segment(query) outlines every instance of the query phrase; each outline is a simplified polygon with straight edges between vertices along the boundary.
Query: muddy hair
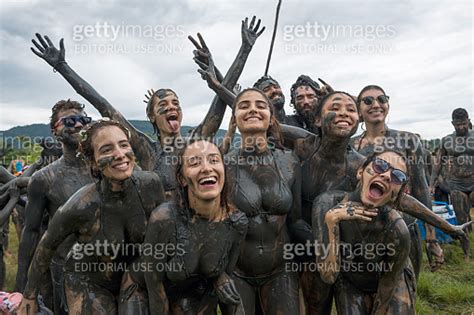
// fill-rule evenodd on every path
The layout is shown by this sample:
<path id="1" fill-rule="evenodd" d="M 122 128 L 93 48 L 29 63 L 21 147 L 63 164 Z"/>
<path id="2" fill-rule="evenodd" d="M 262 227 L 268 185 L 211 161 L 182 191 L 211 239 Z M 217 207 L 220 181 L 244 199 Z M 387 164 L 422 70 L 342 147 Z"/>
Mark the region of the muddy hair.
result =
<path id="1" fill-rule="evenodd" d="M 316 109 L 315 116 L 317 118 L 321 118 L 321 115 L 323 107 L 327 100 L 332 96 L 336 94 L 343 94 L 350 97 L 354 102 L 355 104 L 358 104 L 357 103 L 354 97 L 350 94 L 346 92 L 342 91 L 334 91 L 332 92 L 331 92 L 322 97 L 319 101 Z M 318 131 L 321 136 L 322 134 L 322 128 L 320 127 L 318 127 Z M 356 105 L 357 109 L 358 109 L 357 105 Z"/>
<path id="2" fill-rule="evenodd" d="M 240 99 L 243 94 L 250 91 L 254 91 L 260 94 L 264 98 L 266 103 L 268 104 L 271 115 L 270 118 L 270 125 L 267 131 L 266 135 L 268 141 L 273 143 L 275 147 L 280 149 L 284 149 L 280 124 L 277 120 L 274 114 L 274 106 L 264 92 L 257 88 L 248 88 L 241 91 L 236 97 L 232 106 L 232 116 L 236 117 L 235 114 L 236 106 Z"/>
<path id="3" fill-rule="evenodd" d="M 50 129 L 53 130 L 56 123 L 57 123 L 58 119 L 59 112 L 71 109 L 76 109 L 80 111 L 84 111 L 84 109 L 85 105 L 80 103 L 79 102 L 68 99 L 69 100 L 61 100 L 56 103 L 52 108 L 52 114 L 50 118 Z M 85 111 L 84 114 L 86 115 Z"/>
<path id="4" fill-rule="evenodd" d="M 121 129 L 124 133 L 129 141 L 131 136 L 130 131 L 117 121 L 104 119 L 102 120 L 95 121 L 88 125 L 80 132 L 82 140 L 81 141 L 78 150 L 79 153 L 82 157 L 91 167 L 91 173 L 94 178 L 101 178 L 100 172 L 96 169 L 92 167 L 94 161 L 94 157 L 93 138 L 97 133 L 100 130 L 106 127 L 115 126 Z"/>
<path id="5" fill-rule="evenodd" d="M 390 152 L 395 154 L 399 156 L 404 162 L 408 173 L 408 167 L 407 162 L 405 156 L 401 153 L 397 151 L 385 147 L 375 152 L 374 152 L 367 156 L 366 160 L 364 162 L 361 167 L 364 172 L 365 170 L 369 164 L 373 162 L 377 157 L 384 153 Z M 401 185 L 400 190 L 397 197 L 393 203 L 394 207 L 399 207 L 401 198 L 407 185 L 409 181 L 408 174 L 407 175 L 407 181 Z M 361 182 L 359 179 L 358 186 L 359 186 Z"/>
<path id="6" fill-rule="evenodd" d="M 305 86 L 309 86 L 315 93 L 318 98 L 321 97 L 320 92 L 319 93 L 320 88 L 319 84 L 306 75 L 300 75 L 297 79 L 295 83 L 291 86 L 290 92 L 291 100 L 291 104 L 294 106 L 296 102 L 296 91 L 298 87 Z"/>
<path id="7" fill-rule="evenodd" d="M 280 84 L 274 79 L 270 76 L 269 75 L 265 75 L 261 77 L 254 83 L 253 88 L 259 89 L 262 90 L 262 87 L 263 83 L 270 81 L 275 83 L 279 88 L 280 86 Z"/>
<path id="8" fill-rule="evenodd" d="M 463 108 L 456 108 L 452 113 L 452 120 L 460 120 L 469 119 L 469 116 L 467 110 Z"/>
<path id="9" fill-rule="evenodd" d="M 154 103 L 155 98 L 160 99 L 164 98 L 167 94 L 172 94 L 176 96 L 178 98 L 177 94 L 172 90 L 167 88 L 162 88 L 164 89 L 159 89 L 153 93 L 153 94 L 150 98 L 147 103 L 146 112 L 148 118 L 153 127 L 154 131 L 154 134 L 158 135 L 159 137 L 160 133 L 156 125 L 152 121 L 154 117 L 154 106 L 153 101 Z"/>
<path id="10" fill-rule="evenodd" d="M 179 186 L 177 196 L 177 203 L 179 206 L 180 215 L 187 219 L 191 218 L 192 215 L 188 197 L 188 188 L 182 186 L 180 177 L 182 174 L 184 167 L 184 154 L 188 147 L 194 143 L 201 141 L 209 143 L 213 145 L 217 148 L 224 166 L 224 158 L 217 145 L 213 142 L 208 139 L 201 137 L 194 137 L 188 139 L 183 147 L 179 149 L 177 162 L 176 173 L 176 179 Z M 220 205 L 223 210 L 224 208 L 224 213 L 228 215 L 236 210 L 236 208 L 231 201 L 230 195 L 230 191 L 224 177 L 224 182 L 223 188 L 220 194 Z M 224 168 L 224 175 L 225 177 L 225 166 Z"/>

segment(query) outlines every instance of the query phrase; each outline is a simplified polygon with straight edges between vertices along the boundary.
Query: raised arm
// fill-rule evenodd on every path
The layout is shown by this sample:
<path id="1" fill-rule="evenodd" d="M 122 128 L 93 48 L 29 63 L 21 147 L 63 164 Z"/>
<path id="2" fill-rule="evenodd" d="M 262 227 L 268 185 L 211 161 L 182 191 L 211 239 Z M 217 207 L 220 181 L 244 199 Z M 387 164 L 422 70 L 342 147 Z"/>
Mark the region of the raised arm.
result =
<path id="1" fill-rule="evenodd" d="M 150 170 L 149 164 L 153 164 L 148 160 L 151 158 L 147 152 L 152 151 L 151 145 L 152 141 L 149 137 L 137 129 L 116 109 L 86 81 L 81 77 L 69 66 L 65 60 L 65 54 L 64 39 L 60 39 L 60 50 L 56 48 L 47 35 L 43 37 L 37 33 L 36 35 L 38 42 L 33 38 L 32 42 L 37 49 L 31 48 L 32 52 L 52 66 L 54 71 L 58 71 L 74 89 L 79 94 L 92 104 L 99 112 L 104 117 L 108 117 L 119 122 L 128 128 L 131 133 L 131 141 L 135 154 L 143 169 Z"/>
<path id="2" fill-rule="evenodd" d="M 198 34 L 200 44 L 189 35 L 189 38 L 196 48 L 194 52 L 194 61 L 201 67 L 200 71 L 210 71 L 212 76 L 228 90 L 231 90 L 236 84 L 242 72 L 251 50 L 257 39 L 264 31 L 266 27 L 260 28 L 260 18 L 255 25 L 256 18 L 254 15 L 249 26 L 247 17 L 242 23 L 241 31 L 242 35 L 242 44 L 237 55 L 225 76 L 221 80 L 220 73 L 214 64 L 209 50 L 201 35 Z M 206 116 L 193 133 L 203 137 L 214 137 L 222 121 L 225 111 L 227 105 L 232 106 L 234 99 L 227 94 L 223 99 L 220 94 L 216 95 L 213 100 Z"/>

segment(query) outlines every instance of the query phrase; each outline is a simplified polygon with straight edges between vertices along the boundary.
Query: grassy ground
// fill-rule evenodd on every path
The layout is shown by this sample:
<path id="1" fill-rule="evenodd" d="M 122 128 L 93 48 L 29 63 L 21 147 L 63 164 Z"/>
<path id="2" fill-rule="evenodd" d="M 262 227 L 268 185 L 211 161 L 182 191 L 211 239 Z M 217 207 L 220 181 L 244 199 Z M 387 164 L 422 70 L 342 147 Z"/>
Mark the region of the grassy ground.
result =
<path id="1" fill-rule="evenodd" d="M 418 314 L 422 315 L 441 314 L 458 314 L 469 315 L 474 314 L 474 257 L 469 261 L 464 260 L 462 251 L 457 242 L 449 245 L 442 245 L 445 253 L 445 264 L 440 270 L 432 274 L 427 267 L 426 256 L 424 254 L 424 269 L 421 273 L 418 283 L 417 300 L 416 309 Z M 14 287 L 17 264 L 17 257 L 18 241 L 14 227 L 12 223 L 10 227 L 9 244 L 9 248 L 5 258 L 7 270 L 5 289 L 10 292 Z M 470 234 L 471 246 L 471 253 L 474 253 L 474 232 Z M 472 217 L 474 217 L 474 211 L 471 211 Z"/>

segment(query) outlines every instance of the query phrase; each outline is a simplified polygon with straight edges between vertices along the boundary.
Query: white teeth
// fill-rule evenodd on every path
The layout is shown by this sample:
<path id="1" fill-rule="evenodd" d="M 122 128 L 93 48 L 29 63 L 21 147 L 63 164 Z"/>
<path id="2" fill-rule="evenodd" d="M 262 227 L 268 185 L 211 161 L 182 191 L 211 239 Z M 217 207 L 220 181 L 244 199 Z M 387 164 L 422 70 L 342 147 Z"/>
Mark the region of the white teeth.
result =
<path id="1" fill-rule="evenodd" d="M 347 127 L 349 126 L 349 123 L 344 121 L 341 121 L 335 124 L 338 126 L 345 127 Z"/>
<path id="2" fill-rule="evenodd" d="M 207 177 L 200 180 L 199 179 L 199 184 L 213 184 L 217 182 L 217 178 L 213 176 L 214 177 Z"/>
<path id="3" fill-rule="evenodd" d="M 246 120 L 248 121 L 257 121 L 261 120 L 257 117 L 251 117 Z"/>
<path id="4" fill-rule="evenodd" d="M 128 162 L 125 162 L 123 163 L 118 164 L 112 167 L 115 169 L 124 170 L 128 168 Z"/>

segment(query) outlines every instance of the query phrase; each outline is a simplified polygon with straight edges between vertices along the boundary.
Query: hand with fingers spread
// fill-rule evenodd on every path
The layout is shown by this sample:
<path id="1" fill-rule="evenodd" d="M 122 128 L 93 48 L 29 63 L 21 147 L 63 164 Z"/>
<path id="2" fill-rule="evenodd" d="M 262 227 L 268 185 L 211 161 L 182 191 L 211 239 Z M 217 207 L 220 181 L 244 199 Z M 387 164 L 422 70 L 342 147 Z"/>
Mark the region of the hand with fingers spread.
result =
<path id="1" fill-rule="evenodd" d="M 337 224 L 341 221 L 346 220 L 354 220 L 365 221 L 369 222 L 378 215 L 377 209 L 366 209 L 362 204 L 349 201 L 350 202 L 344 202 L 339 204 L 335 207 L 328 211 L 325 216 L 325 222 L 332 225 Z"/>
<path id="2" fill-rule="evenodd" d="M 64 39 L 61 39 L 59 43 L 60 49 L 58 50 L 51 41 L 48 36 L 45 35 L 44 37 L 38 33 L 34 34 L 36 35 L 38 42 L 34 39 L 32 39 L 32 42 L 37 49 L 36 51 L 33 47 L 31 49 L 34 54 L 43 59 L 55 69 L 59 64 L 65 63 L 65 56 Z"/>
<path id="3" fill-rule="evenodd" d="M 233 304 L 235 305 L 240 303 L 240 296 L 236 288 L 233 280 L 224 272 L 215 280 L 214 286 L 216 293 L 220 301 L 226 304 Z"/>
<path id="4" fill-rule="evenodd" d="M 205 70 L 209 67 L 211 54 L 209 49 L 206 44 L 201 34 L 197 32 L 197 36 L 199 40 L 199 44 L 190 34 L 187 38 L 192 42 L 196 49 L 194 50 L 193 51 L 194 56 L 193 60 L 199 65 L 201 69 Z"/>
<path id="5" fill-rule="evenodd" d="M 265 28 L 266 27 L 263 27 L 259 30 L 261 22 L 260 18 L 258 20 L 256 24 L 255 25 L 256 16 L 253 16 L 250 22 L 250 26 L 248 23 L 248 17 L 244 18 L 246 19 L 242 21 L 241 31 L 242 35 L 242 43 L 248 48 L 252 48 L 255 43 L 257 38 L 264 32 Z"/>
<path id="6" fill-rule="evenodd" d="M 155 92 L 154 89 L 149 89 L 151 90 L 147 90 L 147 94 L 145 94 L 145 100 L 142 101 L 146 103 L 148 104 L 148 103 L 151 99 Z"/>

